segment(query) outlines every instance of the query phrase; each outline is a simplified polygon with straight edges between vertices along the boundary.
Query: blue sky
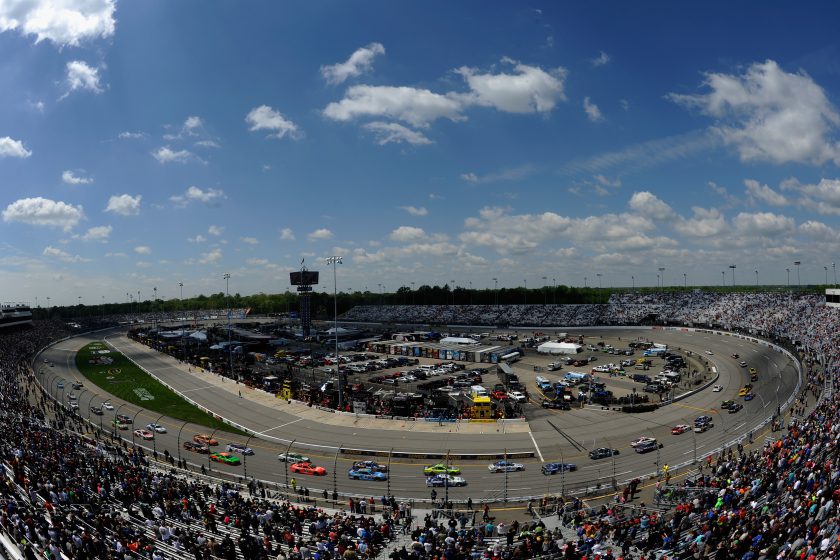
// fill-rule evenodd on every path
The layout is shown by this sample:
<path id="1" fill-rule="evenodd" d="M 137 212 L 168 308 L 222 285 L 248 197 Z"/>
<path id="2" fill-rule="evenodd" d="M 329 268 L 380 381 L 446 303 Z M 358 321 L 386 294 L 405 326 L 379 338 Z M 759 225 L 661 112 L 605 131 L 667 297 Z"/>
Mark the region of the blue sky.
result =
<path id="1" fill-rule="evenodd" d="M 225 290 L 224 274 L 229 272 L 231 293 L 273 293 L 288 290 L 288 275 L 304 257 L 310 268 L 325 271 L 324 256 L 341 255 L 339 290 L 395 290 L 401 286 L 450 283 L 478 288 L 498 286 L 593 285 L 719 284 L 735 263 L 737 283 L 782 284 L 799 260 L 802 284 L 834 282 L 832 262 L 840 260 L 840 52 L 835 35 L 839 9 L 831 2 L 813 2 L 806 11 L 781 2 L 644 3 L 456 2 L 270 2 L 230 3 L 87 0 L 0 2 L 0 300 L 61 304 L 126 300 L 126 293 L 176 298 L 182 281 L 185 296 Z"/>

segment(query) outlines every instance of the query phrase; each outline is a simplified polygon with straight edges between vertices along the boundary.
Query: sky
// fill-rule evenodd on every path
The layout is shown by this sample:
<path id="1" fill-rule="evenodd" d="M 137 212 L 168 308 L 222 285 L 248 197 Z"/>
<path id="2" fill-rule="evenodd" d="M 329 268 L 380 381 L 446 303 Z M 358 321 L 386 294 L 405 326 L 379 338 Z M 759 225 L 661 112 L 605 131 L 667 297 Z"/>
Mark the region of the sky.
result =
<path id="1" fill-rule="evenodd" d="M 335 272 L 337 290 L 382 292 L 426 284 L 471 287 L 722 285 L 769 285 L 834 283 L 840 252 L 840 52 L 836 30 L 840 7 L 831 2 L 811 2 L 806 10 L 786 2 L 393 2 L 234 2 L 77 0 L 0 0 L 0 301 L 58 305 L 111 302 L 215 293 L 277 293 L 289 290 L 289 273 L 302 265 L 321 272 L 319 291 L 333 292 L 333 275 L 325 257 L 342 256 Z"/>

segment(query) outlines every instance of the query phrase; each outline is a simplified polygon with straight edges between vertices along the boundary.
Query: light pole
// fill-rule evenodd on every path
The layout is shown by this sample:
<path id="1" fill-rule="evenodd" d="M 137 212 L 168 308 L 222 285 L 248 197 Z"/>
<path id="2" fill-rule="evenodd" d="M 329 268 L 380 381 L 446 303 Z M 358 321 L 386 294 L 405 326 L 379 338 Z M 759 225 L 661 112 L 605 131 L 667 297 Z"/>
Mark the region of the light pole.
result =
<path id="1" fill-rule="evenodd" d="M 660 273 L 661 279 L 661 287 L 664 291 L 664 275 L 665 267 L 659 267 L 658 269 Z"/>
<path id="2" fill-rule="evenodd" d="M 470 291 L 469 298 L 469 302 L 471 306 L 473 302 L 472 299 L 472 282 L 470 279 L 469 284 L 469 293 Z"/>
<path id="3" fill-rule="evenodd" d="M 229 367 L 231 378 L 234 378 L 232 359 L 231 320 L 231 313 L 229 295 L 229 284 L 230 274 L 226 272 L 223 276 L 226 282 L 227 317 L 228 346 L 229 360 Z"/>
<path id="4" fill-rule="evenodd" d="M 759 273 L 758 269 L 755 269 L 756 284 L 755 283 L 757 289 L 758 286 L 758 275 Z"/>
<path id="5" fill-rule="evenodd" d="M 556 304 L 556 278 L 552 278 L 553 282 L 553 304 Z"/>
<path id="6" fill-rule="evenodd" d="M 343 385 L 343 375 L 341 371 L 341 365 L 339 359 L 337 320 L 337 264 L 343 264 L 341 256 L 331 256 L 326 258 L 326 265 L 332 264 L 334 273 L 334 329 L 335 351 L 335 358 L 337 370 L 338 382 L 338 406 L 339 410 L 343 410 L 344 406 Z"/>
<path id="7" fill-rule="evenodd" d="M 633 275 L 631 275 L 631 280 L 632 290 L 635 291 L 635 276 Z"/>
<path id="8" fill-rule="evenodd" d="M 794 263 L 793 263 L 796 267 L 798 288 L 802 289 L 801 288 L 801 284 L 800 269 L 801 261 L 794 261 Z"/>
<path id="9" fill-rule="evenodd" d="M 787 276 L 787 286 L 789 289 L 790 285 L 790 267 L 786 268 Z"/>
<path id="10" fill-rule="evenodd" d="M 729 267 L 732 271 L 732 282 L 733 288 L 735 285 L 735 273 L 736 265 L 734 264 L 729 265 Z"/>
<path id="11" fill-rule="evenodd" d="M 721 272 L 722 276 L 722 286 L 725 286 L 725 271 L 723 271 Z"/>
<path id="12" fill-rule="evenodd" d="M 833 283 L 836 287 L 837 282 L 836 267 L 834 262 L 831 263 L 831 264 L 833 271 L 833 277 L 834 281 Z"/>
<path id="13" fill-rule="evenodd" d="M 826 266 L 824 266 L 825 274 L 825 284 L 827 287 L 828 283 L 828 267 Z"/>
<path id="14" fill-rule="evenodd" d="M 587 288 L 588 286 L 588 277 L 586 276 L 584 276 L 584 288 Z"/>
<path id="15" fill-rule="evenodd" d="M 411 282 L 412 290 L 412 298 L 411 302 L 413 306 L 415 303 L 415 282 L 413 281 Z"/>
<path id="16" fill-rule="evenodd" d="M 524 279 L 524 304 L 527 305 L 527 279 L 528 278 Z"/>
<path id="17" fill-rule="evenodd" d="M 494 281 L 494 304 L 498 306 L 498 279 L 495 277 L 491 279 Z"/>
<path id="18" fill-rule="evenodd" d="M 452 304 L 454 307 L 455 303 L 455 281 L 453 278 L 450 282 L 452 287 Z"/>
<path id="19" fill-rule="evenodd" d="M 545 285 L 547 281 L 547 277 L 543 275 L 542 279 L 544 283 L 543 291 L 544 293 L 544 305 L 548 304 L 547 303 L 547 296 L 545 288 Z"/>

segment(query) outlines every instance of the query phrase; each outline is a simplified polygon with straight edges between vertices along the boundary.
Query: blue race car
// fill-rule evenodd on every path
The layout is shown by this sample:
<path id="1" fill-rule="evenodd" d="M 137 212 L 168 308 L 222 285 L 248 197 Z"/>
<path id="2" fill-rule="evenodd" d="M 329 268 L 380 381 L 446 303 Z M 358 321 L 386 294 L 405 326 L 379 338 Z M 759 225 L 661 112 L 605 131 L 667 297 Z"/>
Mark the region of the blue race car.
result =
<path id="1" fill-rule="evenodd" d="M 466 481 L 463 477 L 446 474 L 441 474 L 430 477 L 426 479 L 426 485 L 429 487 L 437 487 L 450 486 L 448 487 L 466 486 Z"/>
<path id="2" fill-rule="evenodd" d="M 560 463 L 554 462 L 543 465 L 542 469 L 543 475 L 551 475 L 562 472 L 568 472 L 577 470 L 577 465 L 569 463 Z"/>
<path id="3" fill-rule="evenodd" d="M 388 474 L 383 472 L 373 470 L 369 468 L 353 468 L 348 471 L 348 478 L 352 480 L 382 481 L 387 480 L 388 478 Z"/>

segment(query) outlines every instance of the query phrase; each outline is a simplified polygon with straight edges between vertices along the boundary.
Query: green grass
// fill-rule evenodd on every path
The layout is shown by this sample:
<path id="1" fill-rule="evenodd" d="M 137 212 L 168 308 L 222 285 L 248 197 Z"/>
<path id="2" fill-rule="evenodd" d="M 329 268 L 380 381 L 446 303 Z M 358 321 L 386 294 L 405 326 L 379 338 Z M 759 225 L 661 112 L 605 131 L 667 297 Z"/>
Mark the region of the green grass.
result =
<path id="1" fill-rule="evenodd" d="M 154 411 L 183 421 L 241 435 L 248 435 L 240 430 L 224 423 L 188 402 L 150 376 L 119 352 L 98 341 L 85 346 L 76 355 L 76 366 L 87 379 L 107 392 L 123 400 L 149 411 Z"/>

